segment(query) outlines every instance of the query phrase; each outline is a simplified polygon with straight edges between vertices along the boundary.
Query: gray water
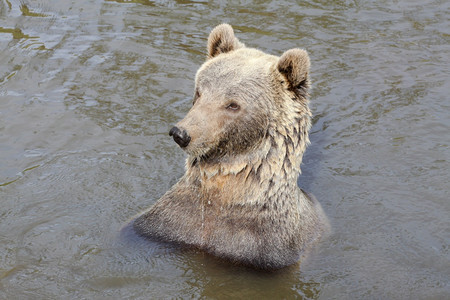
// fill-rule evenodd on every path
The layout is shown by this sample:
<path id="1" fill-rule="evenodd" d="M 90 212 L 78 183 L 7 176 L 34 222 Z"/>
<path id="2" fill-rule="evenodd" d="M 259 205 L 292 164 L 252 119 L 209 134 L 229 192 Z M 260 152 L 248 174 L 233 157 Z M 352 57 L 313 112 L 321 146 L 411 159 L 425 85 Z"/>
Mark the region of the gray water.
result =
<path id="1" fill-rule="evenodd" d="M 0 0 L 0 299 L 92 299 L 219 298 L 406 299 L 450 299 L 450 293 L 450 148 L 450 3 L 446 1 L 300 1 L 296 4 L 286 1 L 152 1 L 148 0 L 112 1 Z M 194 74 L 205 58 L 206 40 L 211 28 L 223 22 L 231 23 L 242 43 L 279 56 L 287 49 L 299 47 L 308 49 L 312 63 L 311 106 L 315 116 L 311 136 L 312 143 L 305 153 L 299 185 L 317 196 L 330 220 L 332 230 L 300 264 L 274 273 L 265 273 L 228 265 L 200 252 L 185 251 L 136 239 L 121 239 L 119 229 L 134 215 L 151 205 L 183 174 L 185 155 L 167 134 L 171 126 L 185 115 L 191 105 Z"/>

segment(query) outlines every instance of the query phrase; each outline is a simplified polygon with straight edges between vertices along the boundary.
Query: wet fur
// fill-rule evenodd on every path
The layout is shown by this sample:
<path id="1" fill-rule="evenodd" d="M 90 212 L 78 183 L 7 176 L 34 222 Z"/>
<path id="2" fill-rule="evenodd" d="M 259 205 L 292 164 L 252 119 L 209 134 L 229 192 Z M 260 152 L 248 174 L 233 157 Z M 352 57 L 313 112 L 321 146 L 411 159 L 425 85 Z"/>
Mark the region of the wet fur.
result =
<path id="1" fill-rule="evenodd" d="M 325 219 L 318 202 L 298 188 L 297 181 L 303 154 L 309 141 L 308 132 L 311 126 L 311 113 L 308 106 L 309 70 L 309 58 L 305 50 L 293 49 L 286 52 L 279 58 L 245 46 L 236 39 L 231 26 L 224 24 L 215 28 L 210 35 L 208 45 L 208 59 L 198 72 L 196 78 L 196 94 L 193 108 L 178 125 L 192 135 L 192 142 L 185 149 L 189 156 L 186 163 L 186 173 L 171 189 L 148 210 L 141 214 L 132 221 L 132 226 L 138 234 L 151 238 L 193 246 L 230 261 L 263 269 L 278 269 L 292 264 L 298 261 L 302 253 L 322 232 Z M 243 106 L 239 116 L 219 111 L 228 99 L 237 99 Z"/>

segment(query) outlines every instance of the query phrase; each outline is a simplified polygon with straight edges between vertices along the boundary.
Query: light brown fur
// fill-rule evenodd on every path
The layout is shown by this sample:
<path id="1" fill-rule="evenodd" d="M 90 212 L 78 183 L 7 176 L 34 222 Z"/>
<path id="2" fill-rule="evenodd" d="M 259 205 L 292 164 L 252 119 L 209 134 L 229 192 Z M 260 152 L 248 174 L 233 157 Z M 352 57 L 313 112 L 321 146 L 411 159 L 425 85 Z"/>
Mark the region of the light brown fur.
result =
<path id="1" fill-rule="evenodd" d="M 295 263 L 306 248 L 319 237 L 324 225 L 324 220 L 319 203 L 298 188 L 297 181 L 303 154 L 309 141 L 308 132 L 311 126 L 311 113 L 308 106 L 309 72 L 310 61 L 306 51 L 299 49 L 288 50 L 279 58 L 245 46 L 236 39 L 231 26 L 222 23 L 211 32 L 208 42 L 208 59 L 197 72 L 194 104 L 186 117 L 176 125 L 188 133 L 191 139 L 185 150 L 188 154 L 185 175 L 160 199 L 150 208 L 132 221 L 134 230 L 144 236 L 197 247 L 217 256 L 236 262 L 264 269 L 276 269 Z M 233 103 L 239 105 L 237 111 L 229 108 Z"/>

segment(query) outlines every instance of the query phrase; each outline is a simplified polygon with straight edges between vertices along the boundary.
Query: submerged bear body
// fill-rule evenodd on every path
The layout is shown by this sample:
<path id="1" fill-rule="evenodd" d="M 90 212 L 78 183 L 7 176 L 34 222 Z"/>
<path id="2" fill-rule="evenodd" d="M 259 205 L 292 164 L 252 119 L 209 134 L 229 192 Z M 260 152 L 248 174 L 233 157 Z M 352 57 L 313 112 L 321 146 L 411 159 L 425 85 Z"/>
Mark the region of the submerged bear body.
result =
<path id="1" fill-rule="evenodd" d="M 321 235 L 325 221 L 320 205 L 296 185 L 303 154 L 309 141 L 308 132 L 311 126 L 311 113 L 308 106 L 309 73 L 309 58 L 305 50 L 292 49 L 277 57 L 246 47 L 235 38 L 231 25 L 218 25 L 211 33 L 208 42 L 208 59 L 196 74 L 196 87 L 193 106 L 186 116 L 170 132 L 176 142 L 187 152 L 186 173 L 169 191 L 150 208 L 131 221 L 132 227 L 139 234 L 146 237 L 193 246 L 230 261 L 263 269 L 277 269 L 296 263 L 305 249 Z"/>

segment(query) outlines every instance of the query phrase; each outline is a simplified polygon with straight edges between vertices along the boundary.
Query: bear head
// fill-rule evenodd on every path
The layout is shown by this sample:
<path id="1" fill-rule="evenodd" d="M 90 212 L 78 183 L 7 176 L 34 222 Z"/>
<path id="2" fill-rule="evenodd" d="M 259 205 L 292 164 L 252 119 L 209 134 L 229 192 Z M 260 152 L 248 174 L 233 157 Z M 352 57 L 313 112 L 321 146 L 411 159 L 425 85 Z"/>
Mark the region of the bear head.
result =
<path id="1" fill-rule="evenodd" d="M 208 58 L 197 72 L 195 80 L 195 91 L 192 108 L 187 114 L 170 132 L 174 139 L 189 155 L 191 163 L 202 162 L 211 163 L 224 161 L 240 155 L 256 152 L 270 136 L 277 132 L 286 134 L 286 128 L 294 128 L 293 123 L 299 123 L 305 115 L 308 119 L 306 133 L 309 128 L 310 111 L 307 105 L 309 82 L 308 76 L 310 63 L 307 51 L 300 49 L 290 49 L 279 57 L 267 54 L 255 49 L 247 47 L 236 38 L 231 25 L 223 24 L 213 29 L 209 37 L 207 45 Z M 291 136 L 300 133 L 291 131 Z"/>

